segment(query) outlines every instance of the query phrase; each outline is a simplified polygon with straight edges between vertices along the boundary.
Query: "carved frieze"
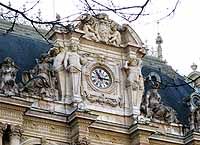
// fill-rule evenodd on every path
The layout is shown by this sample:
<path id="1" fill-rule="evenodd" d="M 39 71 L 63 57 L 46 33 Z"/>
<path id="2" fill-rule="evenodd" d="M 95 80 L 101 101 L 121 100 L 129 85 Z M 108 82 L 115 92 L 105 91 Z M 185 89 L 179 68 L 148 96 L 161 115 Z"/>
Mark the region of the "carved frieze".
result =
<path id="1" fill-rule="evenodd" d="M 12 107 L 12 108 L 8 106 L 1 104 L 0 105 L 0 109 L 1 107 L 0 112 L 0 121 L 10 123 L 18 124 L 22 124 L 23 120 L 23 113 L 22 111 L 17 109 L 16 107 Z"/>
<path id="2" fill-rule="evenodd" d="M 55 140 L 66 141 L 68 140 L 69 135 L 70 131 L 68 127 L 67 127 L 64 122 L 63 124 L 58 122 L 46 120 L 45 119 L 41 119 L 26 117 L 24 121 L 23 128 L 24 126 L 24 135 L 36 135 L 34 134 L 40 135 L 44 135 L 48 138 L 51 138 Z"/>

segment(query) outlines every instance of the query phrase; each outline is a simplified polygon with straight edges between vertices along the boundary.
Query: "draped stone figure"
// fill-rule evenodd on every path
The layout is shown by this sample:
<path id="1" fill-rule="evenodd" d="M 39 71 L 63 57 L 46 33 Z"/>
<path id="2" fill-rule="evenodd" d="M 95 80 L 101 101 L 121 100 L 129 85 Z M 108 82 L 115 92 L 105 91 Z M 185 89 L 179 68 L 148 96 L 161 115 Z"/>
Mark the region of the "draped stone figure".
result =
<path id="1" fill-rule="evenodd" d="M 130 98 L 131 98 L 132 105 L 133 109 L 133 114 L 137 116 L 138 115 L 140 114 L 140 106 L 142 99 L 142 97 L 144 89 L 144 85 L 143 78 L 141 72 L 141 60 L 132 58 L 134 59 L 127 60 L 124 67 L 127 73 L 127 78 L 126 83 L 127 93 L 129 97 Z"/>
<path id="2" fill-rule="evenodd" d="M 78 51 L 79 46 L 78 43 L 72 42 L 70 46 L 69 47 L 70 51 L 66 53 L 64 60 L 64 67 L 67 71 L 69 74 L 71 87 L 72 93 L 72 101 L 75 106 L 77 106 L 82 100 L 80 92 L 81 84 L 81 76 L 82 66 L 85 62 L 85 59 L 82 57 L 77 53 Z"/>

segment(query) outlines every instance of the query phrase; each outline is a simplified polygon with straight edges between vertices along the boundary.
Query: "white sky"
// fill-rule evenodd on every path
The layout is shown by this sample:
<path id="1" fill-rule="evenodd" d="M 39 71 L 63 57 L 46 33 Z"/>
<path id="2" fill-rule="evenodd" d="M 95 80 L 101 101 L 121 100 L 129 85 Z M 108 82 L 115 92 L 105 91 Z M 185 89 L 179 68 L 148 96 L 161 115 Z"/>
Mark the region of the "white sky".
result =
<path id="1" fill-rule="evenodd" d="M 175 12 L 174 16 L 169 17 L 161 21 L 160 20 L 159 31 L 164 41 L 163 46 L 162 44 L 163 50 L 163 56 L 167 61 L 169 65 L 170 65 L 182 75 L 188 75 L 191 71 L 190 65 L 194 62 L 200 67 L 200 52 L 198 44 L 198 40 L 200 32 L 200 21 L 198 20 L 200 12 L 199 5 L 200 5 L 200 1 L 196 0 L 182 0 Z M 55 12 L 59 13 L 63 17 L 73 14 L 77 11 L 77 7 L 79 0 L 41 0 L 39 6 L 42 12 L 42 16 L 46 19 L 55 16 Z M 149 18 L 142 18 L 137 21 L 131 23 L 131 25 L 141 38 L 143 41 L 148 40 L 148 44 L 155 47 L 155 40 L 158 30 L 157 21 L 155 20 L 159 18 L 159 15 L 157 18 L 153 16 Z M 24 0 L 10 0 L 13 6 L 20 7 L 27 1 Z M 155 9 L 156 7 L 165 6 L 164 1 L 160 1 L 160 3 L 153 7 Z M 117 22 L 121 24 L 126 22 L 114 17 Z M 33 3 L 38 0 L 26 0 Z M 8 0 L 1 0 L 1 2 L 8 3 Z M 176 0 L 166 0 L 170 2 Z M 125 0 L 121 0 L 123 3 Z M 126 0 L 127 4 L 129 2 Z M 55 3 L 55 6 L 52 5 Z M 112 19 L 110 15 L 111 20 Z"/>

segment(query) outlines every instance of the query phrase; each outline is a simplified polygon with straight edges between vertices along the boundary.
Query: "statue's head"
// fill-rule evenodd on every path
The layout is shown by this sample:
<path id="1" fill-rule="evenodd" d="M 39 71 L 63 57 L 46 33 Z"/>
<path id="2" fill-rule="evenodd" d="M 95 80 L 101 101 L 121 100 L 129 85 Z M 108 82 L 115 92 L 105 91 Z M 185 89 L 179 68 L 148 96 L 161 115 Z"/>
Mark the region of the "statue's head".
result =
<path id="1" fill-rule="evenodd" d="M 70 46 L 69 46 L 71 51 L 74 52 L 78 51 L 79 47 L 79 44 L 76 42 L 71 42 Z"/>
<path id="2" fill-rule="evenodd" d="M 12 58 L 8 57 L 6 57 L 1 64 L 1 66 L 8 67 L 13 67 L 18 68 L 16 64 L 14 62 Z"/>

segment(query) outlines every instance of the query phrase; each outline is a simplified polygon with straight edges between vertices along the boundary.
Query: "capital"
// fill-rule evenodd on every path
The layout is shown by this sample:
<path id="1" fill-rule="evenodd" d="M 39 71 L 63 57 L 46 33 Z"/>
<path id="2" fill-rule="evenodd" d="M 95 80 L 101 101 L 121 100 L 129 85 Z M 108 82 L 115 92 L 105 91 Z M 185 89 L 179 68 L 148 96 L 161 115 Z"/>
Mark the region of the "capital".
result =
<path id="1" fill-rule="evenodd" d="M 75 144 L 76 145 L 90 145 L 90 142 L 88 138 L 86 137 L 85 137 L 81 138 L 81 139 L 76 141 Z"/>
<path id="2" fill-rule="evenodd" d="M 10 135 L 13 136 L 21 136 L 22 131 L 22 127 L 19 125 L 11 125 L 11 129 L 10 127 L 11 131 Z"/>

